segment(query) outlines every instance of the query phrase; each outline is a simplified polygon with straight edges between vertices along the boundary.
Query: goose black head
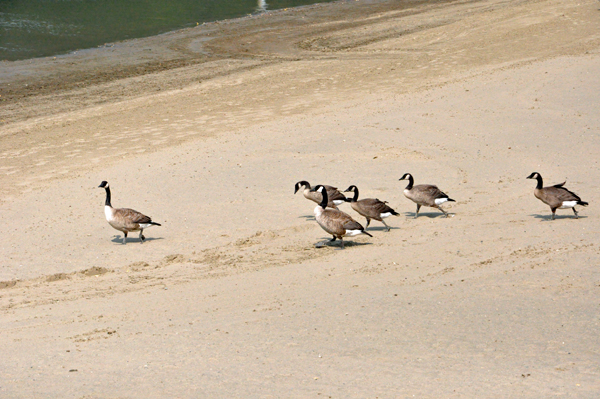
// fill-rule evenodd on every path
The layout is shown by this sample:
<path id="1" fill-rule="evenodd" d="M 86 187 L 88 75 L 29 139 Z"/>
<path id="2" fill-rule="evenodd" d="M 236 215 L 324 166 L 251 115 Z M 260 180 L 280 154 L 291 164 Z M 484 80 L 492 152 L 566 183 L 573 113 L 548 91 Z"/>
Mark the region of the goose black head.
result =
<path id="1" fill-rule="evenodd" d="M 100 185 L 97 187 L 102 188 L 108 187 L 108 182 L 106 181 L 102 181 Z"/>
<path id="2" fill-rule="evenodd" d="M 405 173 L 399 180 L 404 180 L 409 179 L 413 176 L 409 173 Z"/>
<path id="3" fill-rule="evenodd" d="M 303 186 L 309 188 L 310 188 L 310 184 L 306 181 L 300 181 L 295 184 L 295 189 L 294 194 L 296 194 L 302 185 Z"/>
<path id="4" fill-rule="evenodd" d="M 328 200 L 328 195 L 327 191 L 323 185 L 318 185 L 309 191 L 313 191 L 321 193 L 322 197 L 322 201 L 319 203 L 319 207 L 320 206 L 324 209 L 327 207 L 329 199 Z"/>
<path id="5" fill-rule="evenodd" d="M 536 179 L 537 181 L 536 189 L 542 189 L 543 187 L 543 180 L 541 175 L 537 172 L 533 172 L 532 174 L 527 177 L 527 179 Z"/>
<path id="6" fill-rule="evenodd" d="M 349 187 L 343 192 L 354 192 L 354 194 L 353 198 L 348 198 L 347 197 L 346 202 L 354 202 L 358 201 L 359 192 L 358 188 L 354 185 L 352 185 Z"/>

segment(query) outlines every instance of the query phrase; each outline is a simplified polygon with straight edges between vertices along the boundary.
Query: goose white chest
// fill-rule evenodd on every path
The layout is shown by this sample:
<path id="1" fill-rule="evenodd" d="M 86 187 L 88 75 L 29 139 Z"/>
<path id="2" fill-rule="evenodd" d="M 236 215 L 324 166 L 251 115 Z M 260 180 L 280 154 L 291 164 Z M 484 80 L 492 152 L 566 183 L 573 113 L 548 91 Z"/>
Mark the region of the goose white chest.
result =
<path id="1" fill-rule="evenodd" d="M 107 205 L 105 207 L 105 216 L 106 220 L 110 223 L 114 218 L 113 208 Z"/>

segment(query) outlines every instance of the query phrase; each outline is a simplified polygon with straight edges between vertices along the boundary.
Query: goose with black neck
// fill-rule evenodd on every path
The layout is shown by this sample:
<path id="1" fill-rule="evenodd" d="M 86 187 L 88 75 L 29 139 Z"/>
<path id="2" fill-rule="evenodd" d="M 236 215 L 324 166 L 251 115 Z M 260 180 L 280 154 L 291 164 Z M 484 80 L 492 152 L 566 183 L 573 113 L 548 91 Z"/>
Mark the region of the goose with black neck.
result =
<path id="1" fill-rule="evenodd" d="M 143 234 L 144 229 L 154 226 L 161 226 L 161 224 L 152 221 L 150 217 L 132 209 L 124 208 L 113 208 L 111 204 L 111 194 L 110 187 L 107 181 L 102 181 L 98 188 L 104 188 L 106 193 L 105 208 L 105 217 L 109 224 L 116 230 L 123 232 L 123 244 L 126 244 L 128 232 L 139 231 L 139 236 L 141 244 L 145 241 L 145 237 Z"/>
<path id="2" fill-rule="evenodd" d="M 333 238 L 327 242 L 332 242 L 338 239 L 341 241 L 341 249 L 344 249 L 344 244 L 343 237 L 348 236 L 354 236 L 364 234 L 372 237 L 372 235 L 365 231 L 363 226 L 352 218 L 351 216 L 337 209 L 328 209 L 328 196 L 327 191 L 323 185 L 317 185 L 311 190 L 322 194 L 322 199 L 320 204 L 315 207 L 314 211 L 316 221 L 325 231 L 333 236 Z M 320 247 L 325 243 L 321 243 L 316 246 Z"/>

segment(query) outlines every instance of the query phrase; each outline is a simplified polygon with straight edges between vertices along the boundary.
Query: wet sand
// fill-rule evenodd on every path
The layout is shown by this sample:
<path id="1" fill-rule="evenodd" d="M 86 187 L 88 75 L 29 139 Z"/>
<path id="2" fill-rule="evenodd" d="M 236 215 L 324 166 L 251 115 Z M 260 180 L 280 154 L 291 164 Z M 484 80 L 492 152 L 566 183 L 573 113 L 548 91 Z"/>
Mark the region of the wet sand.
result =
<path id="1" fill-rule="evenodd" d="M 0 155 L 0 278 L 1 336 L 0 395 L 12 398 L 315 397 L 595 397 L 599 389 L 598 272 L 599 116 L 597 111 L 600 63 L 597 1 L 490 1 L 422 3 L 354 2 L 319 5 L 215 24 L 60 57 L 0 64 Z M 392 232 L 373 220 L 369 229 L 373 237 L 347 238 L 344 251 L 335 243 L 317 250 L 314 244 L 328 238 L 312 217 L 315 204 L 292 192 L 297 180 L 359 188 L 362 197 L 386 200 L 401 216 L 388 219 Z M 145 231 L 147 241 L 141 246 L 136 233 L 122 246 L 121 235 L 104 221 L 102 179 L 111 183 L 113 206 L 138 209 L 163 225 Z M 579 209 L 579 220 L 567 208 L 551 221 L 549 208 L 533 196 L 535 182 L 524 178 L 537 170 L 548 185 L 563 182 L 591 205 Z M 404 172 L 411 172 L 418 183 L 436 184 L 457 201 L 446 206 L 452 218 L 427 207 L 413 220 L 415 205 L 403 196 Z M 344 203 L 341 208 L 364 224 L 365 220 Z"/>

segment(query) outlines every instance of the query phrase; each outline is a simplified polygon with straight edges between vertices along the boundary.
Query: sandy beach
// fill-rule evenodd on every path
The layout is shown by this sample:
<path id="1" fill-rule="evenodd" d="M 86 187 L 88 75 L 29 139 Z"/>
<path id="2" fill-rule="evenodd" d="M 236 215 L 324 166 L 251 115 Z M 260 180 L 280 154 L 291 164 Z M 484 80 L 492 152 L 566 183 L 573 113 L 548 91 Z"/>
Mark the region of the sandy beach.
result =
<path id="1" fill-rule="evenodd" d="M 401 2 L 359 0 L 283 10 L 42 59 L 0 63 L 0 352 L 0 398 L 596 398 L 600 389 L 600 211 L 600 119 L 598 95 L 600 84 L 600 2 L 557 0 Z M 319 249 L 314 245 L 331 237 L 314 220 L 315 204 L 293 190 L 299 180 L 345 188 L 356 184 L 362 198 L 380 198 L 401 214 L 387 219 L 391 232 L 373 220 L 367 231 L 374 235 L 346 238 L 343 251 L 337 241 Z M 132 232 L 127 241 L 105 221 L 103 180 L 110 182 L 113 206 L 138 209 L 163 226 L 145 230 L 145 244 Z M 578 220 L 570 209 L 559 209 L 553 221 L 549 207 L 534 197 L 535 181 L 525 177 L 539 171 L 546 186 L 563 182 L 590 205 L 578 208 Z M 436 184 L 457 202 L 443 204 L 450 217 L 426 207 L 414 220 L 416 206 L 402 194 L 407 182 L 397 180 L 408 171 L 418 183 Z M 365 226 L 365 219 L 344 203 L 339 207 Z"/>

